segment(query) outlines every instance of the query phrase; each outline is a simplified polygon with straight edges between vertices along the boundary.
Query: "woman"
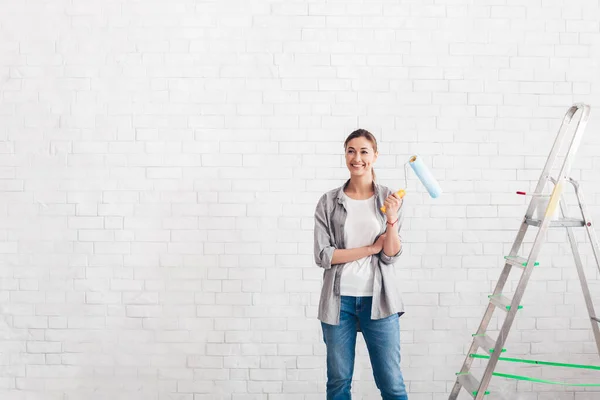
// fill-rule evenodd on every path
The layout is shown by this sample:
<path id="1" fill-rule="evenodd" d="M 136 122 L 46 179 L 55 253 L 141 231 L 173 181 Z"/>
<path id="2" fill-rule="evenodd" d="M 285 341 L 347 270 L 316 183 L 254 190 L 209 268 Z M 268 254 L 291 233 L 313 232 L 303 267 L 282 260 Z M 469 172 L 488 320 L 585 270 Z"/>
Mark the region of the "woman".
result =
<path id="1" fill-rule="evenodd" d="M 376 384 L 384 400 L 408 400 L 400 365 L 399 318 L 404 312 L 400 293 L 396 286 L 394 264 L 402 252 L 402 245 L 399 233 L 402 220 L 402 200 L 388 188 L 376 183 L 373 167 L 378 155 L 376 138 L 369 132 L 360 128 L 350 134 L 344 144 L 346 165 L 350 172 L 350 177 L 342 186 L 324 193 L 319 200 L 315 212 L 314 239 L 314 251 L 315 263 L 324 269 L 323 283 L 318 313 L 327 350 L 327 400 L 351 400 L 351 385 L 354 367 L 356 337 L 358 331 L 362 332 L 369 354 Z M 385 214 L 379 209 L 385 205 Z"/>

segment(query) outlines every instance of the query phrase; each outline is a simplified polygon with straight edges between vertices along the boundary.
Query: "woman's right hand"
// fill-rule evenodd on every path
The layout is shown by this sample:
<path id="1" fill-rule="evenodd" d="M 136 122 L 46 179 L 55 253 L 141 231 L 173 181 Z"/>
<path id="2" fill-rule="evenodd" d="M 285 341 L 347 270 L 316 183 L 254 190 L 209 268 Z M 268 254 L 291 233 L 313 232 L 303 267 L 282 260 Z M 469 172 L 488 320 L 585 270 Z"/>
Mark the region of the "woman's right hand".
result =
<path id="1" fill-rule="evenodd" d="M 373 254 L 377 254 L 382 251 L 385 238 L 386 234 L 384 233 L 379 237 L 373 245 L 371 245 L 371 253 Z"/>

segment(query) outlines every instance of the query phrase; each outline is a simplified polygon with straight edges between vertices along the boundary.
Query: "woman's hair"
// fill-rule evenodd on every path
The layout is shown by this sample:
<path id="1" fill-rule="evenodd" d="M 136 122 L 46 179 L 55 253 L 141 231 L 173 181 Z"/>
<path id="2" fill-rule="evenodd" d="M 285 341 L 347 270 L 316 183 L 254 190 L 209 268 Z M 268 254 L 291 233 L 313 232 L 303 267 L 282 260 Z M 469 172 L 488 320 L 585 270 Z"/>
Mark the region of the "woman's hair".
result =
<path id="1" fill-rule="evenodd" d="M 375 152 L 377 152 L 377 143 L 376 139 L 373 134 L 368 131 L 364 129 L 357 129 L 349 135 L 346 139 L 344 143 L 344 149 L 346 149 L 349 141 L 350 141 L 355 138 L 362 137 L 363 137 L 370 141 L 372 145 Z M 373 170 L 373 166 L 371 171 L 373 177 L 373 181 L 375 181 L 376 177 L 374 169 Z"/>

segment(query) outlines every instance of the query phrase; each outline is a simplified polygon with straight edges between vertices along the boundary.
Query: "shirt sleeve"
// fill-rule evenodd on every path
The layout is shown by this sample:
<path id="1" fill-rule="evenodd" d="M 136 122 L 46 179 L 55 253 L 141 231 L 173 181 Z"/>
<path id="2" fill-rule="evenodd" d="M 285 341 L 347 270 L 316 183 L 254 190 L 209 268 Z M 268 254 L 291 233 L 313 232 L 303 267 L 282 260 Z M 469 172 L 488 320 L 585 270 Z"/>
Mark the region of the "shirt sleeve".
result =
<path id="1" fill-rule="evenodd" d="M 324 194 L 317 204 L 314 215 L 314 255 L 315 263 L 322 268 L 326 269 L 330 269 L 332 265 L 332 259 L 334 251 L 336 248 L 334 242 L 329 233 L 328 219 L 326 213 L 326 199 Z"/>

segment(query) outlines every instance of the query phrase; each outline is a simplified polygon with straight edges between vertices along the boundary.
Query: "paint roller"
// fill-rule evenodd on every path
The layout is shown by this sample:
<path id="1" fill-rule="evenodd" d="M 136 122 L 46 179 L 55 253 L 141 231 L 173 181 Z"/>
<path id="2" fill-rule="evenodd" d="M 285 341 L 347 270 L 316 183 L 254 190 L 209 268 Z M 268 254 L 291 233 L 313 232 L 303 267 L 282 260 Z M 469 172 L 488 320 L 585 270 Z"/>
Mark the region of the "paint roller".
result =
<path id="1" fill-rule="evenodd" d="M 412 169 L 432 198 L 436 198 L 440 196 L 442 192 L 442 190 L 438 183 L 422 160 L 422 158 L 414 154 L 407 163 Z M 395 193 L 401 198 L 405 196 L 406 192 L 403 188 Z M 405 163 L 405 187 L 407 186 L 406 165 Z M 387 211 L 384 205 L 379 209 L 384 213 Z"/>

